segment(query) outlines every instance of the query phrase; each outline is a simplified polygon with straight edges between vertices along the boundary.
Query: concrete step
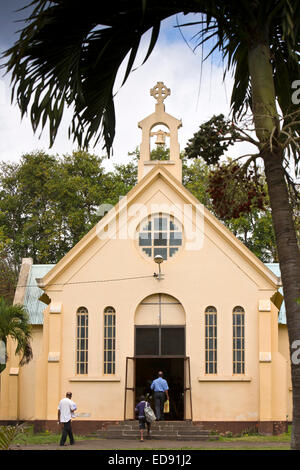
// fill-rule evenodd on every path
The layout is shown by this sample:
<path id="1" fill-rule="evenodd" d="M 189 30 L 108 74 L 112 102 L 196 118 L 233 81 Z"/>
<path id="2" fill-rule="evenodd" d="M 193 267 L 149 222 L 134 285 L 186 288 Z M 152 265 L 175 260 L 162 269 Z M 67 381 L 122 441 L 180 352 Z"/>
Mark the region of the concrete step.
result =
<path id="1" fill-rule="evenodd" d="M 197 426 L 179 426 L 173 425 L 163 426 L 158 424 L 152 423 L 151 424 L 151 429 L 156 430 L 164 430 L 169 431 L 176 430 L 180 431 L 180 432 L 185 430 L 194 431 L 198 432 L 199 431 L 203 430 L 203 427 Z M 133 423 L 135 424 L 127 425 L 109 425 L 104 429 L 109 430 L 134 430 L 138 429 L 138 423 Z"/>
<path id="2" fill-rule="evenodd" d="M 183 430 L 178 430 L 178 434 L 181 435 L 194 435 L 192 434 L 199 435 L 210 435 L 210 431 L 209 430 L 199 429 L 185 429 Z"/>
<path id="3" fill-rule="evenodd" d="M 151 423 L 151 439 L 170 440 L 180 440 L 184 441 L 193 440 L 218 440 L 218 436 L 212 435 L 211 436 L 210 431 L 206 430 L 201 426 L 195 426 L 192 422 L 184 421 L 177 422 L 171 421 L 167 422 L 164 421 L 158 422 Z M 131 420 L 117 423 L 116 425 L 110 424 L 104 429 L 98 431 L 92 436 L 105 439 L 135 439 L 139 437 L 138 420 Z M 147 429 L 145 429 L 145 438 L 147 435 Z"/>
<path id="4" fill-rule="evenodd" d="M 182 436 L 177 436 L 177 441 L 215 441 L 219 440 L 219 437 L 215 435 L 212 435 L 208 434 L 207 436 L 203 435 L 194 435 L 186 436 L 188 435 Z"/>
<path id="5" fill-rule="evenodd" d="M 151 437 L 158 437 L 167 435 L 170 436 L 176 437 L 180 437 L 184 436 L 188 438 L 199 437 L 206 437 L 206 438 L 210 436 L 210 432 L 194 433 L 181 433 L 174 431 L 173 432 L 167 431 L 151 431 Z M 122 435 L 133 436 L 134 436 L 139 432 L 137 431 L 126 431 L 128 432 L 123 432 Z M 145 434 L 146 436 L 147 432 L 145 429 Z"/>
<path id="6" fill-rule="evenodd" d="M 151 430 L 151 436 L 159 436 L 169 434 L 167 435 L 172 436 L 176 437 L 178 434 L 178 432 L 176 431 L 161 431 Z M 133 430 L 131 431 L 123 431 L 122 434 L 130 436 L 129 435 L 133 436 L 140 431 L 138 430 Z M 145 435 L 147 432 L 147 430 L 145 430 Z"/>
<path id="7" fill-rule="evenodd" d="M 218 440 L 218 436 L 214 435 L 207 434 L 197 435 L 199 434 L 183 435 L 177 435 L 173 433 L 172 434 L 168 433 L 151 433 L 150 438 L 154 440 L 158 440 L 195 441 Z M 139 438 L 139 432 L 128 433 L 127 432 L 121 433 L 104 433 L 98 434 L 92 436 L 95 437 L 105 439 L 123 439 L 134 440 Z M 145 431 L 144 438 L 147 439 L 147 435 Z"/>
<path id="8" fill-rule="evenodd" d="M 197 430 L 191 429 L 160 429 L 151 427 L 151 432 L 155 433 L 166 434 L 185 435 L 183 434 L 190 435 L 203 435 L 210 434 L 210 431 L 202 429 Z M 106 433 L 135 433 L 139 431 L 139 430 L 140 429 L 137 427 L 130 429 L 124 429 L 120 428 L 114 429 L 106 429 L 98 430 L 97 433 L 100 434 L 105 432 Z M 146 428 L 146 432 L 147 430 L 147 426 Z"/>
<path id="9" fill-rule="evenodd" d="M 186 420 L 176 421 L 169 421 L 166 420 L 162 421 L 155 421 L 151 424 L 163 426 L 179 426 L 177 427 L 186 426 L 194 426 L 193 422 L 191 421 Z M 136 419 L 134 420 L 128 420 L 120 422 L 118 423 L 121 425 L 130 425 L 138 423 L 138 420 Z"/>
<path id="10" fill-rule="evenodd" d="M 176 429 L 187 428 L 195 428 L 199 429 L 203 428 L 203 425 L 199 425 L 195 426 L 191 421 L 178 421 L 180 422 L 174 421 L 155 421 L 151 423 L 151 427 L 156 428 L 170 429 L 172 428 Z M 130 421 L 126 421 L 116 424 L 110 424 L 106 427 L 113 428 L 125 428 L 130 429 L 138 427 L 138 420 L 134 420 Z"/>
<path id="11" fill-rule="evenodd" d="M 152 421 L 154 422 L 150 424 L 155 424 L 161 426 L 194 426 L 194 423 L 191 421 Z M 120 422 L 119 420 L 119 424 L 129 424 L 138 423 L 138 421 L 137 419 L 133 419 L 133 420 L 122 421 Z"/>

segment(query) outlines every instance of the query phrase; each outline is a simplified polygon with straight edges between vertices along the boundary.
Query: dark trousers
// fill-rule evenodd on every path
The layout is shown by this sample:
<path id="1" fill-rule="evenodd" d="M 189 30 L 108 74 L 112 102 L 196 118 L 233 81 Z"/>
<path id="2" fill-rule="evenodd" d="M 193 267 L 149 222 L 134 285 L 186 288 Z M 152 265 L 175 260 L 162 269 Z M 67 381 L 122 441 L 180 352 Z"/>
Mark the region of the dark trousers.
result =
<path id="1" fill-rule="evenodd" d="M 164 414 L 163 409 L 164 411 L 165 393 L 163 392 L 154 392 L 154 403 L 156 419 L 159 420 L 164 420 Z"/>
<path id="2" fill-rule="evenodd" d="M 70 444 L 74 444 L 74 438 L 73 436 L 71 424 L 71 419 L 70 421 L 63 423 L 62 435 L 61 436 L 60 445 L 63 446 L 66 441 L 67 437 L 68 436 L 69 436 L 70 442 Z"/>

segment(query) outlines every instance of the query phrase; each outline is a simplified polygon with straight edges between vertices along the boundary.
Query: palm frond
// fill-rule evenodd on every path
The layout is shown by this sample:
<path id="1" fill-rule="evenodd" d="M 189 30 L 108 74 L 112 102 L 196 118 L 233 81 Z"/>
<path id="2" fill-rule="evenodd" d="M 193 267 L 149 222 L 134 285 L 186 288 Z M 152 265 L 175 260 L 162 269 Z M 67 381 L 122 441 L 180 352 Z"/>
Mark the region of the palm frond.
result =
<path id="1" fill-rule="evenodd" d="M 6 343 L 9 336 L 16 341 L 16 349 L 15 353 L 21 355 L 20 364 L 21 366 L 29 362 L 33 357 L 32 347 L 30 343 L 31 339 L 31 326 L 29 322 L 29 317 L 23 305 L 10 305 L 4 298 L 0 298 L 0 339 Z"/>
<path id="2" fill-rule="evenodd" d="M 74 112 L 69 131 L 80 146 L 87 147 L 93 138 L 96 143 L 103 137 L 108 154 L 114 138 L 115 116 L 113 98 L 113 89 L 117 73 L 121 64 L 129 52 L 129 59 L 123 82 L 125 83 L 132 69 L 142 35 L 153 27 L 148 51 L 144 61 L 148 59 L 157 41 L 161 21 L 179 9 L 169 2 L 163 7 L 157 2 L 154 18 L 148 2 L 134 1 L 119 1 L 104 7 L 102 3 L 86 0 L 83 13 L 81 0 L 65 0 L 61 2 L 40 0 L 34 0 L 35 9 L 28 19 L 29 24 L 23 30 L 17 43 L 3 54 L 8 60 L 5 65 L 7 72 L 11 72 L 12 88 L 12 100 L 17 99 L 23 117 L 30 110 L 30 119 L 35 132 L 40 125 L 42 130 L 48 120 L 51 147 L 53 144 L 66 106 L 74 106 Z"/>
<path id="3" fill-rule="evenodd" d="M 180 25 L 199 24 L 198 45 L 206 44 L 209 48 L 208 58 L 216 49 L 220 51 L 227 66 L 226 71 L 234 72 L 234 87 L 231 99 L 233 116 L 240 117 L 251 104 L 251 91 L 247 57 L 248 50 L 258 41 L 266 41 L 274 54 L 274 79 L 278 102 L 286 109 L 290 92 L 284 91 L 280 81 L 283 76 L 287 80 L 299 72 L 299 50 L 300 0 L 266 0 L 262 2 L 243 0 L 236 2 L 220 0 L 163 0 L 121 0 L 105 4 L 91 0 L 85 0 L 83 9 L 81 0 L 33 0 L 31 4 L 34 8 L 16 44 L 3 54 L 7 61 L 4 67 L 11 74 L 12 88 L 12 99 L 16 98 L 23 116 L 30 110 L 30 117 L 34 131 L 49 123 L 50 145 L 54 142 L 65 108 L 73 106 L 73 117 L 68 131 L 80 147 L 87 147 L 93 139 L 96 143 L 103 138 L 108 155 L 112 146 L 115 131 L 114 86 L 118 71 L 124 59 L 128 57 L 127 67 L 123 79 L 123 85 L 133 70 L 141 38 L 145 32 L 152 29 L 150 44 L 143 63 L 149 58 L 158 39 L 161 21 L 177 13 L 201 13 L 201 20 Z"/>

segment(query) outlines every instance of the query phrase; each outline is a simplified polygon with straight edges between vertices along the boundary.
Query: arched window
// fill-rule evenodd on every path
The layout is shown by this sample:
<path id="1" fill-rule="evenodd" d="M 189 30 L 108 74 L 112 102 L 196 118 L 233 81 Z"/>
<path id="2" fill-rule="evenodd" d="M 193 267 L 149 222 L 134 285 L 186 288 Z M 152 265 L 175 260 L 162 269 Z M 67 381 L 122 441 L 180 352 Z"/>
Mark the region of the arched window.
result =
<path id="1" fill-rule="evenodd" d="M 84 307 L 80 307 L 77 311 L 77 336 L 76 359 L 76 374 L 88 374 L 88 310 Z"/>
<path id="2" fill-rule="evenodd" d="M 242 306 L 236 306 L 233 310 L 233 374 L 245 374 L 245 312 Z"/>
<path id="3" fill-rule="evenodd" d="M 217 312 L 216 308 L 212 306 L 208 306 L 205 310 L 205 370 L 206 374 L 217 374 Z"/>
<path id="4" fill-rule="evenodd" d="M 116 336 L 116 318 L 115 309 L 112 307 L 107 307 L 104 311 L 104 374 L 115 374 L 115 350 L 116 344 L 115 346 Z"/>

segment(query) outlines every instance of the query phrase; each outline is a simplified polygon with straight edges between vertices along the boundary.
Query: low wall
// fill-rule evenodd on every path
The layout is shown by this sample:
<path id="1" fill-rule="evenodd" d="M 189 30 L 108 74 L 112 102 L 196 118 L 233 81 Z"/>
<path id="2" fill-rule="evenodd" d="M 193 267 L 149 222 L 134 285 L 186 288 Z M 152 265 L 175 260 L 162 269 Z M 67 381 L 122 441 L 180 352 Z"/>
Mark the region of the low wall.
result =
<path id="1" fill-rule="evenodd" d="M 202 421 L 198 422 L 194 422 L 195 425 L 199 425 L 205 429 L 219 433 L 232 432 L 232 434 L 240 434 L 246 432 L 253 433 L 257 433 L 269 435 L 278 435 L 288 431 L 288 424 L 292 424 L 285 421 L 265 421 L 267 422 L 259 421 L 246 421 Z"/>
<path id="2" fill-rule="evenodd" d="M 246 432 L 253 433 L 257 433 L 269 435 L 278 435 L 288 431 L 288 426 L 292 422 L 282 421 L 269 421 L 265 422 L 255 421 L 199 421 L 194 423 L 194 425 L 199 426 L 206 430 L 221 433 L 230 432 L 234 435 Z M 72 426 L 73 432 L 78 435 L 85 435 L 106 429 L 107 425 L 120 424 L 120 421 L 103 421 L 81 420 L 72 420 Z M 54 433 L 61 433 L 61 427 L 56 420 L 36 420 L 34 421 L 26 421 L 30 424 L 33 424 L 35 433 L 43 432 L 47 430 Z M 0 425 L 14 425 L 22 421 L 0 421 Z"/>

